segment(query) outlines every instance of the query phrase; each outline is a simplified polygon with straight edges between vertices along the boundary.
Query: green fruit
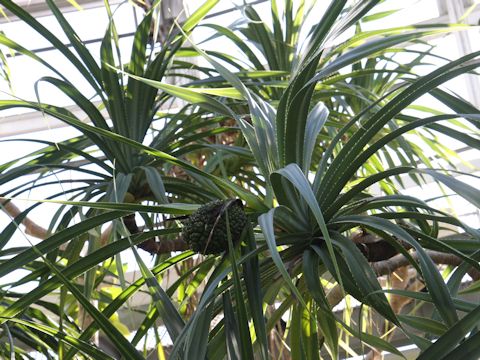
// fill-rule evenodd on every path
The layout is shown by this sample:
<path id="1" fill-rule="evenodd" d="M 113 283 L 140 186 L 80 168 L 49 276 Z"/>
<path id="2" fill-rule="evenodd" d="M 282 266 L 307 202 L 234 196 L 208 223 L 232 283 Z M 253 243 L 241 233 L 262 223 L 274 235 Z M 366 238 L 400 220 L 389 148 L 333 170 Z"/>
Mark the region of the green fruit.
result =
<path id="1" fill-rule="evenodd" d="M 226 213 L 228 212 L 231 239 L 234 244 L 238 241 L 247 222 L 247 218 L 240 200 L 228 200 L 224 201 L 216 200 L 202 206 L 185 221 L 182 233 L 184 239 L 195 252 L 203 254 L 218 254 L 228 249 L 228 235 L 226 223 Z"/>

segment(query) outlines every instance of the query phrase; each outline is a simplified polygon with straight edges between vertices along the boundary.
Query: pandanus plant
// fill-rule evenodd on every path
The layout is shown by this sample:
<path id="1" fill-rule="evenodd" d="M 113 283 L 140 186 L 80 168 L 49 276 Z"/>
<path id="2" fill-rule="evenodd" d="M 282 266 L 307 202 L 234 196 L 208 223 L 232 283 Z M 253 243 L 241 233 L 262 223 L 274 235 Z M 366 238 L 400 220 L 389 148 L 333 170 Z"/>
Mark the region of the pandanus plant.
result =
<path id="1" fill-rule="evenodd" d="M 23 268 L 32 270 L 31 276 L 2 286 L 6 289 L 31 281 L 41 280 L 37 291 L 12 302 L 19 294 L 12 291 L 2 292 L 2 323 L 9 318 L 26 312 L 26 320 L 38 319 L 51 327 L 53 323 L 28 305 L 39 301 L 60 317 L 62 335 L 68 336 L 67 344 L 80 344 L 78 348 L 97 359 L 106 354 L 83 342 L 70 339 L 71 334 L 83 328 L 83 323 L 69 292 L 60 293 L 60 305 L 39 300 L 45 295 L 57 289 L 63 278 L 72 286 L 81 281 L 84 292 L 75 291 L 84 313 L 91 319 L 100 320 L 105 332 L 117 339 L 112 342 L 129 358 L 141 357 L 132 346 L 109 322 L 105 316 L 96 309 L 92 318 L 90 301 L 97 296 L 96 287 L 112 271 L 123 278 L 121 259 L 117 257 L 117 267 L 106 261 L 130 246 L 117 241 L 105 257 L 73 273 L 63 272 L 64 265 L 76 263 L 84 257 L 79 254 L 86 243 L 88 257 L 118 237 L 117 231 L 125 233 L 124 223 L 114 220 L 125 218 L 136 210 L 113 210 L 103 205 L 96 209 L 82 206 L 100 200 L 115 207 L 117 202 L 135 203 L 149 201 L 161 204 L 168 204 L 167 194 L 174 194 L 172 199 L 207 201 L 219 196 L 225 188 L 232 188 L 241 193 L 242 189 L 213 176 L 195 183 L 194 177 L 188 182 L 182 179 L 178 165 L 185 165 L 183 171 L 192 171 L 198 175 L 205 173 L 195 166 L 195 154 L 192 165 L 174 156 L 185 156 L 205 145 L 184 146 L 230 129 L 216 126 L 218 119 L 197 119 L 180 109 L 177 113 L 159 112 L 160 107 L 169 99 L 150 86 L 118 73 L 116 68 L 120 66 L 130 75 L 143 76 L 159 81 L 169 75 L 173 60 L 186 38 L 204 16 L 218 1 L 207 1 L 181 25 L 181 32 L 175 27 L 165 34 L 164 39 L 160 44 L 153 41 L 151 34 L 153 20 L 157 15 L 157 1 L 139 25 L 133 37 L 131 54 L 128 63 L 123 64 L 113 15 L 108 3 L 104 4 L 110 21 L 100 47 L 100 58 L 96 59 L 68 22 L 54 1 L 47 1 L 49 8 L 70 42 L 68 46 L 30 14 L 12 1 L 5 1 L 0 4 L 55 47 L 62 61 L 69 63 L 83 78 L 88 86 L 87 90 L 78 88 L 71 82 L 72 74 L 59 72 L 58 67 L 1 33 L 0 44 L 43 65 L 52 75 L 39 78 L 35 84 L 37 99 L 26 100 L 18 99 L 0 100 L 1 111 L 16 108 L 29 108 L 60 120 L 79 131 L 81 136 L 57 143 L 49 141 L 25 140 L 44 145 L 41 149 L 19 159 L 1 165 L 2 208 L 13 217 L 12 222 L 1 232 L 2 264 L 2 278 L 14 270 Z M 63 187 L 50 194 L 45 201 L 62 198 L 68 200 L 52 217 L 48 229 L 28 227 L 32 223 L 27 216 L 43 202 L 32 203 L 25 211 L 20 211 L 10 199 L 21 197 L 26 193 L 39 191 L 53 184 Z M 18 324 L 10 333 L 30 347 L 45 354 L 52 350 L 62 352 L 62 341 L 51 337 L 53 330 L 41 330 L 32 323 Z M 83 113 L 84 118 L 78 117 L 67 108 L 43 103 L 41 95 L 45 84 L 67 96 Z M 26 249 L 22 247 L 7 249 L 22 222 L 27 225 L 27 231 L 45 240 L 39 245 Z M 184 214 L 196 209 L 196 205 L 167 205 L 165 214 Z M 134 243 L 142 244 L 145 240 L 149 240 L 146 250 L 157 249 L 153 232 L 149 237 L 142 233 Z M 98 236 L 101 226 L 113 220 L 113 227 L 102 236 Z M 161 232 L 168 238 L 178 232 L 175 227 Z M 18 348 L 12 343 L 1 350 L 9 354 Z M 48 337 L 48 342 L 34 340 L 39 332 Z M 61 176 L 68 171 L 74 172 L 73 178 L 67 179 Z M 72 314 L 78 314 L 79 324 L 67 317 Z M 80 227 L 72 226 L 78 216 L 82 219 Z M 154 122 L 163 124 L 160 130 L 155 130 Z M 49 274 L 58 274 L 56 280 L 51 277 L 48 285 Z M 213 181 L 219 182 L 221 189 L 213 185 Z M 57 263 L 62 258 L 67 264 Z"/>
<path id="2" fill-rule="evenodd" d="M 294 12 L 294 1 L 285 1 L 283 17 L 272 1 L 273 30 L 269 29 L 252 8 L 245 7 L 250 24 L 240 32 L 246 37 L 215 25 L 219 35 L 233 39 L 252 64 L 235 72 L 218 59 L 234 61 L 217 53 L 203 52 L 190 38 L 189 50 L 182 52 L 181 45 L 216 1 L 208 1 L 184 23 L 176 26 L 167 41 L 149 57 L 147 49 L 152 14 L 147 14 L 136 33 L 130 63 L 125 67 L 115 60 L 115 34 L 113 21 L 102 43 L 101 64 L 96 63 L 51 0 L 47 2 L 77 51 L 78 57 L 27 13 L 10 1 L 0 3 L 45 37 L 82 73 L 109 114 L 108 119 L 63 76 L 42 78 L 68 95 L 87 115 L 93 125 L 83 123 L 66 109 L 33 101 L 5 100 L 0 104 L 3 109 L 21 106 L 37 109 L 81 130 L 83 136 L 47 147 L 31 155 L 32 161 L 7 163 L 1 167 L 1 183 L 7 186 L 5 208 L 25 191 L 43 185 L 31 180 L 19 186 L 12 180 L 42 170 L 41 177 L 71 168 L 70 160 L 81 157 L 99 170 L 84 166 L 74 170 L 95 176 L 73 190 L 70 201 L 57 200 L 66 193 L 52 194 L 53 201 L 62 205 L 45 239 L 34 247 L 2 250 L 0 277 L 20 268 L 29 271 L 25 277 L 3 287 L 0 317 L 5 334 L 11 334 L 3 353 L 23 355 L 14 338 L 47 355 L 53 352 L 64 357 L 110 358 L 101 348 L 89 342 L 100 328 L 124 358 L 143 359 L 147 355 L 134 349 L 161 320 L 174 344 L 169 358 L 195 359 L 212 358 L 268 359 L 272 355 L 296 359 L 340 358 L 351 351 L 342 338 L 346 332 L 371 348 L 402 354 L 380 335 L 389 328 L 375 332 L 365 324 L 363 308 L 377 315 L 422 349 L 421 359 L 477 356 L 479 307 L 457 297 L 461 281 L 466 273 L 477 276 L 479 233 L 452 216 L 415 197 L 400 194 L 402 177 L 410 176 L 420 184 L 430 177 L 479 207 L 480 192 L 437 169 L 427 168 L 419 147 L 402 137 L 412 131 L 436 132 L 478 149 L 478 110 L 464 100 L 437 88 L 448 80 L 476 69 L 478 52 L 452 61 L 421 77 L 411 69 L 421 58 L 395 70 L 378 67 L 377 60 L 413 40 L 454 29 L 446 26 L 393 29 L 381 32 L 357 32 L 348 42 L 335 45 L 334 39 L 357 24 L 379 1 L 332 1 L 322 18 L 313 25 L 303 47 L 295 47 L 303 14 Z M 213 216 L 225 222 L 227 250 L 217 255 L 201 256 L 181 247 L 167 248 L 150 269 L 134 246 L 159 235 L 165 241 L 181 242 L 181 229 L 175 217 L 187 215 L 216 198 L 227 204 L 244 203 L 248 218 L 238 241 L 233 241 L 228 205 Z M 113 317 L 146 284 L 152 301 L 130 342 L 115 327 Z M 173 57 L 193 51 L 207 61 L 209 78 L 195 81 L 185 87 L 163 83 L 169 64 L 174 67 L 186 63 Z M 426 291 L 390 290 L 379 278 L 392 270 L 382 262 L 399 257 L 417 272 Z M 404 112 L 413 102 L 429 92 L 446 104 L 453 112 L 418 118 Z M 431 304 L 432 318 L 420 318 L 414 314 L 401 314 L 389 293 Z M 131 284 L 125 282 L 118 253 L 131 248 L 143 276 Z M 159 277 L 178 264 L 187 264 L 193 257 L 198 261 L 167 288 L 160 286 Z M 4 248 L 31 210 L 43 203 L 39 202 L 19 214 L 2 233 L 0 242 Z M 359 318 L 338 316 L 335 305 L 353 297 L 361 304 Z M 158 106 L 172 96 L 191 104 L 172 114 L 158 114 Z M 109 299 L 100 289 L 107 274 L 119 277 L 119 295 Z M 457 267 L 447 282 L 438 271 L 439 254 Z M 3 36 L 2 44 L 50 66 L 34 54 Z M 453 224 L 462 232 L 462 242 L 455 237 L 442 238 L 439 231 Z M 15 293 L 10 287 L 37 280 L 36 288 L 28 294 Z M 136 224 L 129 223 L 134 212 L 141 213 L 147 230 L 139 233 Z M 155 139 L 147 144 L 145 136 L 157 117 L 164 126 L 153 133 Z M 197 292 L 200 297 L 191 312 L 184 312 L 185 303 Z M 89 317 L 88 323 L 81 324 L 72 317 L 79 309 Z M 61 287 L 58 304 L 42 297 Z M 88 150 L 94 145 L 104 158 L 93 157 Z M 253 41 L 264 57 L 249 47 Z M 53 313 L 53 317 L 38 311 L 39 307 Z M 80 252 L 86 242 L 89 246 L 87 253 Z M 157 334 L 157 347 L 162 350 L 162 342 Z M 108 262 L 115 257 L 117 267 Z"/>
<path id="3" fill-rule="evenodd" d="M 330 76 L 351 65 L 359 69 L 359 60 L 371 56 L 375 59 L 379 51 L 388 52 L 391 47 L 445 29 L 411 30 L 385 37 L 375 38 L 378 33 L 361 34 L 328 54 L 325 44 L 355 23 L 370 9 L 374 2 L 360 2 L 340 17 L 347 2 L 333 2 L 319 23 L 312 29 L 308 43 L 288 77 L 288 84 L 277 103 L 242 81 L 243 73 L 233 73 L 207 53 L 197 50 L 243 98 L 248 106 L 248 112 L 238 113 L 235 108 L 208 97 L 196 98 L 190 89 L 171 94 L 236 119 L 256 161 L 257 174 L 263 181 L 265 203 L 272 209 L 258 217 L 259 233 L 251 231 L 242 259 L 230 254 L 232 280 L 228 279 L 228 270 L 211 277 L 198 307 L 176 343 L 174 351 L 185 351 L 187 355 L 205 353 L 216 359 L 226 352 L 250 359 L 255 353 L 266 358 L 268 353 L 267 336 L 281 317 L 289 318 L 287 338 L 291 358 L 319 358 L 322 344 L 333 359 L 338 357 L 338 327 L 374 348 L 400 353 L 387 342 L 364 331 L 361 323 L 355 326 L 337 317 L 331 308 L 348 293 L 396 327 L 423 351 L 421 358 L 435 358 L 440 355 L 471 354 L 475 339 L 456 347 L 473 327 L 474 321 L 458 318 L 461 306 L 456 297 L 462 276 L 469 270 L 475 275 L 479 268 L 475 246 L 479 233 L 452 216 L 414 197 L 401 195 L 392 180 L 402 175 L 412 176 L 418 183 L 432 177 L 478 207 L 478 190 L 438 170 L 419 167 L 415 158 L 403 158 L 381 164 L 382 153 L 390 154 L 400 144 L 420 158 L 419 149 L 405 142 L 403 134 L 421 128 L 467 142 L 478 149 L 478 138 L 454 129 L 454 119 L 461 119 L 473 135 L 478 130 L 478 110 L 460 98 L 451 96 L 437 87 L 462 73 L 474 71 L 478 65 L 477 52 L 450 62 L 426 75 L 410 77 L 386 87 L 384 93 L 372 102 L 354 91 L 336 93 L 336 99 L 355 102 L 366 105 L 335 129 L 326 130 L 334 136 L 318 145 L 317 136 L 325 127 L 328 111 L 324 104 L 317 102 Z M 425 293 L 392 289 L 395 294 L 433 303 L 435 320 L 399 314 L 393 310 L 377 277 L 386 273 L 377 262 L 391 258 L 397 253 L 421 275 Z M 449 106 L 454 113 L 420 118 L 405 115 L 401 112 L 423 95 L 429 92 Z M 462 264 L 446 284 L 433 260 L 442 262 L 436 252 L 457 258 L 455 265 Z M 453 223 L 465 233 L 469 244 L 439 237 L 439 229 Z M 370 72 L 389 76 L 390 70 L 377 69 L 370 64 L 370 68 L 338 78 L 356 80 Z M 412 326 L 423 333 L 443 335 L 435 344 L 409 332 L 407 326 Z M 209 334 L 205 331 L 212 315 L 223 311 L 223 321 Z M 265 325 L 262 303 L 276 304 Z M 384 194 L 374 196 L 367 190 L 377 184 Z M 255 330 L 256 346 L 251 344 L 250 316 Z M 244 265 L 244 288 L 236 269 Z M 354 42 L 374 37 L 354 49 L 348 49 Z M 265 27 L 265 37 L 274 47 L 274 37 Z M 451 335 L 468 322 L 467 330 L 455 337 Z M 224 281 L 232 285 L 232 294 L 225 295 Z M 319 164 L 312 164 L 312 159 L 320 147 Z M 246 307 L 242 302 L 244 290 L 249 300 Z M 225 336 L 227 349 L 218 349 Z M 257 21 L 251 24 L 252 28 L 265 26 Z M 226 307 L 232 295 L 235 307 Z M 472 303 L 467 311 L 478 311 Z M 148 82 L 163 89 L 164 85 Z"/>

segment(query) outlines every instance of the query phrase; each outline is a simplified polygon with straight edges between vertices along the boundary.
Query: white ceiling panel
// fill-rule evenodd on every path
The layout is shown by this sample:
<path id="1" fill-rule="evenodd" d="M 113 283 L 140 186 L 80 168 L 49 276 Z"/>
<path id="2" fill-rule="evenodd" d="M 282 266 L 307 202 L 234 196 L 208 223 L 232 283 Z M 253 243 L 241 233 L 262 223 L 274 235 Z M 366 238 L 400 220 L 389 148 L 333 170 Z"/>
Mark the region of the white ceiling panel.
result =
<path id="1" fill-rule="evenodd" d="M 47 15 L 51 13 L 45 0 L 16 0 L 14 2 L 35 17 L 39 17 Z M 76 0 L 76 2 L 81 8 L 86 9 L 94 7 L 103 6 L 104 1 L 100 0 Z M 62 12 L 75 11 L 79 10 L 73 6 L 72 3 L 66 0 L 55 0 L 55 4 L 62 9 Z M 16 17 L 14 16 L 7 10 L 2 6 L 0 6 L 7 16 L 8 18 L 7 20 L 4 16 L 0 16 L 0 24 L 8 21 L 15 21 Z M 109 0 L 110 4 L 116 4 L 121 2 L 121 0 Z"/>

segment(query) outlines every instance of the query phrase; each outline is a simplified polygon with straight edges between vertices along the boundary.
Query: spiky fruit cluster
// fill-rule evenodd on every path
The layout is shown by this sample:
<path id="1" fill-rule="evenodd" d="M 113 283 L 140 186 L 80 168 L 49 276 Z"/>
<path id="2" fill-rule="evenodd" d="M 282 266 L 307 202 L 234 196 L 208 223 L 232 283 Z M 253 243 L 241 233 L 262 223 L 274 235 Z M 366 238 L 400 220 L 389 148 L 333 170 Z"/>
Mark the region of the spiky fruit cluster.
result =
<path id="1" fill-rule="evenodd" d="M 247 222 L 247 218 L 240 200 L 234 201 L 229 200 L 225 201 L 215 200 L 202 206 L 185 221 L 182 233 L 184 239 L 195 252 L 203 254 L 218 254 L 228 249 L 228 236 L 226 222 L 226 210 L 228 214 L 231 238 L 233 243 L 237 242 Z"/>

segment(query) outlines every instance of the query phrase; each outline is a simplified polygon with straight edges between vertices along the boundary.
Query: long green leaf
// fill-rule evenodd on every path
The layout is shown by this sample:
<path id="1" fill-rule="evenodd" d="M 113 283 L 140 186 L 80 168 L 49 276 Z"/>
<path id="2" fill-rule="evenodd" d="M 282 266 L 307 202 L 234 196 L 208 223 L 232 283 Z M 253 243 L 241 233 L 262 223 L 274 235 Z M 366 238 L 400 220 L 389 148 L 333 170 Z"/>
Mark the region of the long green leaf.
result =
<path id="1" fill-rule="evenodd" d="M 316 199 L 312 189 L 307 179 L 297 164 L 291 164 L 286 167 L 277 171 L 277 172 L 272 175 L 272 178 L 279 175 L 284 177 L 290 181 L 298 191 L 300 195 L 308 205 L 321 231 L 327 247 L 330 256 L 334 266 L 336 275 L 338 276 L 338 281 L 342 287 L 342 281 L 334 253 L 333 248 L 332 241 L 320 207 Z"/>
<path id="2" fill-rule="evenodd" d="M 480 319 L 480 306 L 478 306 L 466 316 L 453 326 L 433 344 L 423 352 L 418 358 L 418 360 L 427 360 L 442 359 L 447 354 L 454 349 L 454 348 L 478 323 Z"/>
<path id="3" fill-rule="evenodd" d="M 406 241 L 415 248 L 417 252 L 423 277 L 425 280 L 427 287 L 438 310 L 447 325 L 451 326 L 459 320 L 450 294 L 437 268 L 425 251 L 411 235 L 403 229 L 396 225 L 386 220 L 371 216 L 345 216 L 336 219 L 335 223 L 354 223 L 356 226 L 361 225 L 367 226 L 373 229 L 384 231 L 395 236 L 399 239 Z"/>
<path id="4" fill-rule="evenodd" d="M 110 221 L 125 215 L 127 213 L 120 211 L 112 211 L 91 218 L 83 221 L 55 234 L 40 243 L 33 248 L 26 250 L 14 257 L 0 264 L 0 277 L 4 276 L 9 273 L 36 259 L 41 255 L 38 254 L 45 254 L 57 248 L 64 243 L 75 238 L 76 236 L 80 235 L 93 228 L 104 224 Z"/>
<path id="5" fill-rule="evenodd" d="M 319 259 L 317 254 L 311 249 L 306 249 L 303 255 L 303 273 L 308 288 L 312 297 L 319 306 L 319 313 L 318 322 L 327 346 L 328 351 L 333 359 L 338 358 L 338 345 L 339 341 L 335 318 L 333 314 L 320 281 L 319 268 Z"/>
<path id="6" fill-rule="evenodd" d="M 113 359 L 112 357 L 106 354 L 95 346 L 93 346 L 87 342 L 83 341 L 77 339 L 73 336 L 68 335 L 54 328 L 41 324 L 30 321 L 14 318 L 8 318 L 8 321 L 11 323 L 22 325 L 53 337 L 57 338 L 74 347 L 85 354 L 91 356 L 92 358 L 101 360 L 106 359 Z"/>
<path id="7" fill-rule="evenodd" d="M 291 291 L 296 297 L 299 302 L 306 308 L 306 305 L 302 296 L 299 291 L 294 284 L 279 254 L 276 243 L 274 231 L 274 227 L 273 223 L 274 215 L 276 209 L 272 209 L 266 213 L 261 215 L 258 219 L 259 224 L 261 228 L 270 251 L 272 259 L 286 283 L 286 284 Z"/>

